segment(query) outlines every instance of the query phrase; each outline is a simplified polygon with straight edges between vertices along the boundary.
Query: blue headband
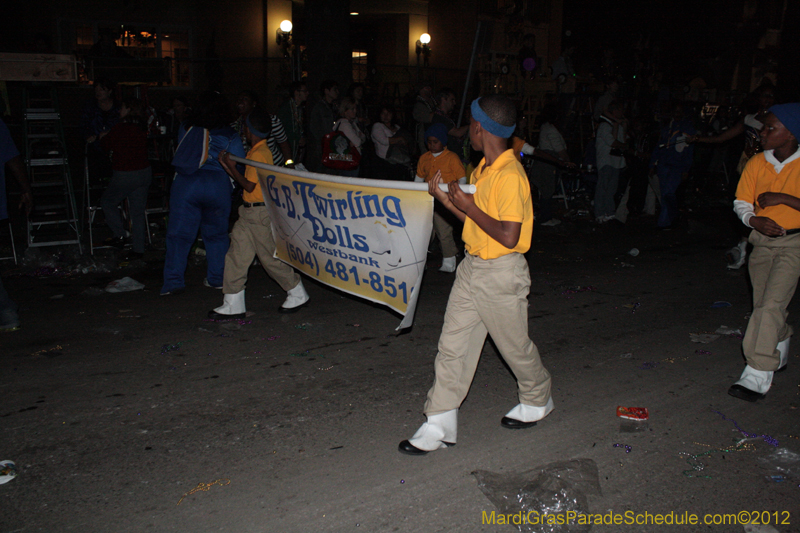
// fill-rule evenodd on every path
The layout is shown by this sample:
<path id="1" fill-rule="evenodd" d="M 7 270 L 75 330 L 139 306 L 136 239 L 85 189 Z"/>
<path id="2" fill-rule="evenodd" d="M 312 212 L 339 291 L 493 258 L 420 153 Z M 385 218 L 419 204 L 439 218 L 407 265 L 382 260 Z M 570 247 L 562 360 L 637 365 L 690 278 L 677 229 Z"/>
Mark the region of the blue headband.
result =
<path id="1" fill-rule="evenodd" d="M 248 115 L 245 120 L 247 126 L 250 131 L 253 135 L 262 139 L 268 138 L 270 134 L 261 132 L 252 126 L 250 120 L 249 115 Z"/>
<path id="2" fill-rule="evenodd" d="M 471 108 L 472 117 L 479 122 L 482 128 L 491 134 L 504 139 L 507 139 L 513 135 L 516 125 L 506 126 L 500 124 L 488 116 L 479 105 L 480 98 L 473 100 Z"/>

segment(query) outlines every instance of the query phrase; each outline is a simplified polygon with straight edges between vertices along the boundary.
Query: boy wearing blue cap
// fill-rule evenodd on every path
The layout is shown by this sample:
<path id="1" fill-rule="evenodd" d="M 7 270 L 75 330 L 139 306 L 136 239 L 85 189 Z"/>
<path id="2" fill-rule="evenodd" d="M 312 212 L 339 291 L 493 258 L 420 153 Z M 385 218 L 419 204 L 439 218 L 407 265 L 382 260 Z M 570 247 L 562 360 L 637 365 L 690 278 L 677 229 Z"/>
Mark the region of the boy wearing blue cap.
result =
<path id="1" fill-rule="evenodd" d="M 753 403 L 764 397 L 771 386 L 774 372 L 782 370 L 786 367 L 792 329 L 786 322 L 788 306 L 796 289 L 800 272 L 800 150 L 797 145 L 800 134 L 800 102 L 770 107 L 760 134 L 763 152 L 752 157 L 745 167 L 737 188 L 734 210 L 746 226 L 753 228 L 748 240 L 754 247 L 748 263 L 753 290 L 753 309 L 742 344 L 747 364 L 740 378 L 728 391 L 730 395 Z"/>
<path id="2" fill-rule="evenodd" d="M 429 182 L 438 175 L 442 183 L 446 184 L 455 181 L 462 184 L 466 183 L 465 169 L 458 156 L 447 148 L 448 133 L 446 127 L 439 122 L 430 126 L 425 133 L 426 144 L 429 150 L 419 158 L 415 182 Z M 443 260 L 440 272 L 454 272 L 456 268 L 456 256 L 458 251 L 453 234 L 453 227 L 442 215 L 436 212 L 436 205 L 433 217 L 433 227 L 442 249 Z"/>
<path id="3" fill-rule="evenodd" d="M 457 182 L 451 182 L 447 193 L 438 189 L 442 179 L 437 175 L 429 183 L 429 192 L 464 223 L 463 238 L 466 254 L 458 268 L 447 306 L 435 364 L 435 380 L 423 409 L 427 419 L 411 439 L 399 443 L 399 451 L 411 455 L 420 455 L 455 444 L 457 433 L 457 412 L 470 388 L 487 334 L 491 335 L 502 356 L 517 378 L 519 403 L 501 419 L 501 426 L 511 429 L 530 428 L 552 411 L 551 378 L 541 362 L 537 348 L 528 335 L 528 295 L 530 287 L 530 274 L 524 254 L 530 247 L 533 224 L 533 211 L 529 185 L 525 172 L 506 143 L 515 129 L 516 109 L 509 99 L 497 94 L 475 100 L 471 105 L 472 117 L 469 128 L 471 147 L 486 154 L 470 178 L 477 190 L 474 195 L 464 193 Z"/>

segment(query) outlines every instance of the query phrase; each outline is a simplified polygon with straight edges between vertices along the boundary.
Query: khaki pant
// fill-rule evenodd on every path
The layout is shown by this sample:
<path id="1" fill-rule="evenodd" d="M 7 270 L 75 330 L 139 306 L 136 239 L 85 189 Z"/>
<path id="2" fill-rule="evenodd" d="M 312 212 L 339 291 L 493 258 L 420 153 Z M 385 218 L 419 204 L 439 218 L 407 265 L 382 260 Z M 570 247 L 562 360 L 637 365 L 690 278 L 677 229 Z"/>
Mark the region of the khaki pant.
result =
<path id="1" fill-rule="evenodd" d="M 468 254 L 458 267 L 456 278 L 450 294 L 435 362 L 435 380 L 424 407 L 424 414 L 428 416 L 458 408 L 466 397 L 474 376 L 487 334 L 491 335 L 502 356 L 517 378 L 519 402 L 534 406 L 544 406 L 551 397 L 551 376 L 542 365 L 538 350 L 528 336 L 528 295 L 530 287 L 530 273 L 524 256 L 516 252 L 502 257 L 487 261 Z"/>
<path id="2" fill-rule="evenodd" d="M 773 371 L 779 368 L 780 355 L 776 345 L 792 335 L 792 329 L 786 322 L 788 314 L 787 308 L 795 292 L 800 274 L 800 233 L 777 238 L 770 238 L 753 229 L 748 240 L 754 247 L 749 259 L 748 267 L 753 289 L 753 311 L 743 341 L 743 350 L 749 366 L 759 371 Z"/>
<path id="3" fill-rule="evenodd" d="M 441 245 L 443 258 L 453 257 L 457 255 L 458 251 L 453 234 L 453 228 L 446 218 L 434 211 L 433 218 L 433 230 Z"/>
<path id="4" fill-rule="evenodd" d="M 295 287 L 300 281 L 300 276 L 288 265 L 273 257 L 276 247 L 272 233 L 270 216 L 265 206 L 247 207 L 239 206 L 239 218 L 233 228 L 230 237 L 230 246 L 225 258 L 223 282 L 223 294 L 235 294 L 245 289 L 249 269 L 256 254 L 262 266 L 273 279 L 286 291 Z"/>

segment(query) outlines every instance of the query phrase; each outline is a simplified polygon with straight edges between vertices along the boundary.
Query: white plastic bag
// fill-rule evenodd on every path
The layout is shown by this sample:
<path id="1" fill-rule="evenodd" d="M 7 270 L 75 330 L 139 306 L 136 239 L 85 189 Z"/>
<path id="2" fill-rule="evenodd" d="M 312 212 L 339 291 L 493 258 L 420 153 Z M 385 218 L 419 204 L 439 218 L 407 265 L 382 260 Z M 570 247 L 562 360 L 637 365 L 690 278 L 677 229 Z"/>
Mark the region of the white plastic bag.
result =
<path id="1" fill-rule="evenodd" d="M 113 293 L 127 292 L 144 289 L 145 285 L 129 277 L 124 277 L 124 278 L 110 282 L 105 289 L 106 292 Z"/>

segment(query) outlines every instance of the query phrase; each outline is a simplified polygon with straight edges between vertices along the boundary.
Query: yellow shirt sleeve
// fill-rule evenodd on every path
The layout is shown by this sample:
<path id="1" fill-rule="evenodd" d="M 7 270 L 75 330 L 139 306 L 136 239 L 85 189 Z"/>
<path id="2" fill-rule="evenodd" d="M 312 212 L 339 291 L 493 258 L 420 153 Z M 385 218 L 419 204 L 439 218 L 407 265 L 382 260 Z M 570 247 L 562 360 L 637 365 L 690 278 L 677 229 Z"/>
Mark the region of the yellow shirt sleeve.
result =
<path id="1" fill-rule="evenodd" d="M 524 192 L 521 180 L 512 174 L 505 174 L 498 179 L 493 191 L 495 195 L 495 200 L 497 216 L 500 221 L 522 222 L 524 218 L 523 200 Z"/>
<path id="2" fill-rule="evenodd" d="M 743 171 L 738 184 L 736 192 L 736 199 L 752 204 L 754 204 L 756 199 L 755 194 L 757 177 L 762 165 L 757 162 L 758 158 L 764 159 L 763 154 L 757 154 L 748 161 Z"/>
<path id="3" fill-rule="evenodd" d="M 521 156 L 520 154 L 525 143 L 525 141 L 519 137 L 513 136 L 511 143 L 511 148 L 514 152 L 515 158 L 519 161 L 521 161 Z"/>
<path id="4" fill-rule="evenodd" d="M 263 202 L 264 200 L 260 185 L 259 175 L 267 175 L 268 171 L 247 164 L 245 171 L 244 177 L 249 181 L 256 184 L 255 189 L 249 193 L 246 191 L 243 192 L 243 200 L 252 203 Z M 272 154 L 265 140 L 257 144 L 248 152 L 247 159 L 258 162 L 272 165 L 273 161 Z"/>
<path id="5" fill-rule="evenodd" d="M 784 166 L 780 173 L 776 173 L 772 164 L 767 161 L 763 152 L 752 157 L 745 167 L 737 187 L 736 199 L 754 205 L 755 215 L 769 218 L 779 225 L 786 229 L 795 229 L 800 228 L 800 212 L 784 204 L 780 204 L 763 208 L 756 204 L 759 195 L 768 192 L 781 193 L 800 198 L 800 160 L 792 161 Z"/>
<path id="6" fill-rule="evenodd" d="M 416 175 L 422 178 L 427 182 L 433 177 L 431 172 L 431 168 L 432 158 L 430 152 L 427 152 L 421 156 L 419 160 Z"/>
<path id="7" fill-rule="evenodd" d="M 443 176 L 445 183 L 456 181 L 466 175 L 464 167 L 459 158 L 451 152 L 449 152 L 450 158 L 449 156 L 446 162 L 446 170 L 442 171 Z"/>

